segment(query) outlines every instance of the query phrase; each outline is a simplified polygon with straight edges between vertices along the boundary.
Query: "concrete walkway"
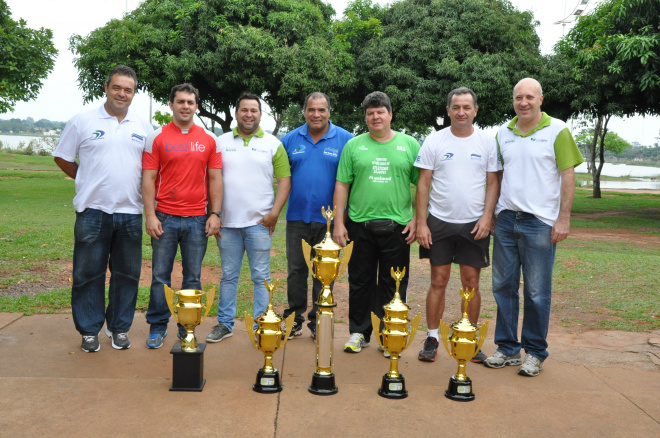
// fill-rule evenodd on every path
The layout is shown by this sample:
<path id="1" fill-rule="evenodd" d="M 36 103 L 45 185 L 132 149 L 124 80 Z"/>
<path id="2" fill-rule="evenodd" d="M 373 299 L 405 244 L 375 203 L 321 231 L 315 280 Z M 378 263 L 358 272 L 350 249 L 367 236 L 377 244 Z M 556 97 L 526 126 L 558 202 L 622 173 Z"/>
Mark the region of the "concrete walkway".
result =
<path id="1" fill-rule="evenodd" d="M 426 334 L 420 333 L 400 360 L 400 372 L 405 376 L 409 397 L 403 400 L 389 400 L 376 395 L 383 375 L 388 371 L 388 362 L 373 344 L 358 354 L 346 354 L 341 349 L 348 336 L 348 325 L 336 324 L 334 370 L 339 393 L 325 398 L 307 392 L 315 367 L 315 346 L 307 331 L 275 354 L 275 363 L 281 374 L 285 389 L 279 394 L 260 394 L 251 390 L 258 370 L 263 364 L 263 354 L 252 347 L 242 321 L 237 322 L 234 337 L 207 346 L 204 358 L 206 385 L 202 393 L 170 392 L 172 361 L 170 350 L 176 339 L 176 326 L 171 321 L 164 348 L 149 351 L 144 344 L 149 330 L 143 314 L 137 313 L 129 335 L 133 345 L 126 351 L 113 350 L 109 339 L 102 335 L 100 352 L 84 354 L 70 314 L 32 315 L 0 313 L 0 438 L 19 437 L 258 437 L 262 438 L 395 437 L 455 436 L 460 437 L 660 437 L 660 365 L 651 359 L 660 356 L 660 331 L 652 334 L 622 334 L 617 340 L 577 335 L 550 340 L 551 355 L 539 377 L 528 378 L 517 375 L 517 366 L 496 370 L 469 363 L 467 373 L 472 378 L 476 400 L 468 403 L 453 402 L 443 396 L 449 377 L 456 372 L 456 362 L 441 350 L 435 363 L 420 363 L 416 357 Z M 600 361 L 597 354 L 634 354 L 633 360 Z M 196 329 L 201 343 L 215 321 L 211 317 Z M 494 352 L 491 332 L 483 351 Z"/>

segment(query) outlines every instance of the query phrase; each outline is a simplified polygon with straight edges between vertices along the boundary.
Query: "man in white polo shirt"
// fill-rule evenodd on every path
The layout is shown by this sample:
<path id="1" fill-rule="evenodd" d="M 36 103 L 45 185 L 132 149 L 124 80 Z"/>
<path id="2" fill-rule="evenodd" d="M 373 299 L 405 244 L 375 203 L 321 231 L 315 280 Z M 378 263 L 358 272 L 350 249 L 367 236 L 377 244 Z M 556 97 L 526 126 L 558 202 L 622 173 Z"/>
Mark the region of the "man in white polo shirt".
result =
<path id="1" fill-rule="evenodd" d="M 57 164 L 67 175 L 75 180 L 76 195 L 73 200 L 76 216 L 73 258 L 72 313 L 75 326 L 82 336 L 82 348 L 86 353 L 100 350 L 98 336 L 106 321 L 105 333 L 112 339 L 114 349 L 126 349 L 131 346 L 127 334 L 133 322 L 142 260 L 142 198 L 141 194 L 142 154 L 146 139 L 153 130 L 152 126 L 138 117 L 129 108 L 137 89 L 137 77 L 132 68 L 120 64 L 109 73 L 105 86 L 106 101 L 101 107 L 75 116 L 67 123 L 53 156 Z M 108 267 L 111 275 L 109 285 L 107 309 L 105 305 L 105 280 Z"/>
<path id="2" fill-rule="evenodd" d="M 420 244 L 420 258 L 429 258 L 431 266 L 431 283 L 426 302 L 428 336 L 418 356 L 419 360 L 429 362 L 435 361 L 439 340 L 438 331 L 445 305 L 445 292 L 451 273 L 452 263 L 459 264 L 462 288 L 475 291 L 474 297 L 470 300 L 467 311 L 470 321 L 476 324 L 479 317 L 481 298 L 479 287 L 480 270 L 490 265 L 489 252 L 491 224 L 499 192 L 499 182 L 497 176 L 497 150 L 494 137 L 474 127 L 473 123 L 478 111 L 477 96 L 471 89 L 463 87 L 450 91 L 447 100 L 447 112 L 451 121 L 450 127 L 433 133 L 425 140 L 415 163 L 420 170 L 417 194 L 417 239 Z M 487 357 L 480 350 L 471 361 L 482 363 Z"/>
<path id="3" fill-rule="evenodd" d="M 261 103 L 258 96 L 251 94 L 242 94 L 236 104 L 235 117 L 238 124 L 233 130 L 219 137 L 218 142 L 223 161 L 224 196 L 222 206 L 222 227 L 218 237 L 218 242 L 222 264 L 222 273 L 217 317 L 218 323 L 207 336 L 206 341 L 213 344 L 233 335 L 239 277 L 244 255 L 247 251 L 253 285 L 253 318 L 257 317 L 266 311 L 269 295 L 264 283 L 270 273 L 269 267 L 273 233 L 281 210 L 286 202 L 291 187 L 289 162 L 283 145 L 276 137 L 263 131 L 260 126 L 261 114 Z M 273 179 L 277 179 L 277 193 L 273 193 Z"/>
<path id="4" fill-rule="evenodd" d="M 491 368 L 519 365 L 518 374 L 525 376 L 537 376 L 543 367 L 543 361 L 548 357 L 547 340 L 551 302 L 551 286 L 556 244 L 567 238 L 570 227 L 570 216 L 575 190 L 574 167 L 584 161 L 566 124 L 541 112 L 543 95 L 540 83 L 532 78 L 524 78 L 513 89 L 513 105 L 517 116 L 509 123 L 500 128 L 497 135 L 500 168 L 502 172 L 501 193 L 496 207 L 497 221 L 494 232 L 493 267 L 493 292 L 498 308 L 494 341 L 498 347 L 494 355 L 484 361 L 484 365 Z M 523 275 L 524 317 L 520 343 L 518 337 L 519 293 L 521 270 Z M 521 347 L 527 353 L 523 364 L 521 360 Z"/>

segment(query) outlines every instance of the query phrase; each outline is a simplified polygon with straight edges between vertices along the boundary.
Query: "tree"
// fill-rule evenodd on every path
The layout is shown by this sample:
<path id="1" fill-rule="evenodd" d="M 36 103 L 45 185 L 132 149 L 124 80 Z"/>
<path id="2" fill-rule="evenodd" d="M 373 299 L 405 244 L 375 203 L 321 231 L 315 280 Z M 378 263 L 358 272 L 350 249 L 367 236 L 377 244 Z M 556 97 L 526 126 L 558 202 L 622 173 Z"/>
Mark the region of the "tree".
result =
<path id="1" fill-rule="evenodd" d="M 537 24 L 529 12 L 520 12 L 507 0 L 476 0 L 459 2 L 450 0 L 402 0 L 393 4 L 385 12 L 381 21 L 382 37 L 370 39 L 356 60 L 356 71 L 365 73 L 360 77 L 364 90 L 382 90 L 392 99 L 395 112 L 393 125 L 413 133 L 427 134 L 429 125 L 438 130 L 450 124 L 445 108 L 447 94 L 454 88 L 467 86 L 476 92 L 480 109 L 476 121 L 482 126 L 490 126 L 501 123 L 513 115 L 511 92 L 516 82 L 524 77 L 536 75 L 545 65 L 539 51 L 539 39 L 534 29 Z"/>
<path id="2" fill-rule="evenodd" d="M 336 54 L 325 38 L 334 9 L 319 0 L 146 0 L 121 20 L 113 20 L 85 37 L 74 35 L 69 43 L 79 72 L 79 81 L 87 102 L 102 95 L 104 76 L 116 64 L 122 63 L 132 66 L 138 74 L 140 90 L 148 90 L 157 101 L 166 102 L 172 85 L 189 81 L 200 90 L 199 115 L 219 123 L 224 132 L 228 132 L 233 119 L 231 109 L 241 93 L 250 92 L 262 96 L 276 113 L 281 113 L 292 101 L 301 100 L 306 92 L 315 91 L 317 84 L 331 82 L 341 76 L 341 65 L 335 65 Z"/>
<path id="3" fill-rule="evenodd" d="M 574 138 L 577 144 L 585 158 L 588 168 L 589 173 L 594 173 L 596 169 L 595 163 L 596 157 L 601 155 L 600 150 L 600 143 L 594 141 L 594 128 L 585 128 Z M 631 144 L 614 132 L 611 131 L 606 134 L 603 144 L 606 150 L 614 154 L 620 154 L 625 150 L 631 148 Z"/>
<path id="4" fill-rule="evenodd" d="M 51 29 L 32 29 L 28 27 L 26 21 L 20 18 L 18 22 L 12 19 L 10 9 L 4 0 L 0 0 L 0 114 L 13 110 L 16 103 L 22 101 L 27 101 L 36 98 L 44 80 L 52 70 L 57 52 L 52 41 L 53 37 Z"/>
<path id="5" fill-rule="evenodd" d="M 599 166 L 593 169 L 593 198 L 601 198 L 600 176 L 605 160 L 605 143 L 608 133 L 608 122 L 612 116 L 628 116 L 638 114 L 660 114 L 660 3 L 656 0 L 603 0 L 591 14 L 581 17 L 573 28 L 555 47 L 555 51 L 570 62 L 572 77 L 579 89 L 568 102 L 573 113 L 591 117 L 595 122 L 592 151 L 598 151 Z"/>

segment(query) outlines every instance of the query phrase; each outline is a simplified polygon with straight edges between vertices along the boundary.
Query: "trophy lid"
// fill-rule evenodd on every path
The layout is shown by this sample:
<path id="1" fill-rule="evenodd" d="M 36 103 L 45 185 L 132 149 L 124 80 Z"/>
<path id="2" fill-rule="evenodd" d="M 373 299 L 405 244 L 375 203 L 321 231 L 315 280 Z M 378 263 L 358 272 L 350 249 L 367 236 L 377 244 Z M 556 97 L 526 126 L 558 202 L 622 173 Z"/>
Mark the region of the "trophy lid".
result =
<path id="1" fill-rule="evenodd" d="M 475 324 L 470 321 L 467 312 L 468 304 L 474 295 L 475 289 L 470 290 L 461 288 L 460 290 L 460 294 L 465 301 L 465 307 L 462 316 L 460 320 L 451 325 L 452 330 L 459 332 L 475 332 L 480 329 Z"/>
<path id="2" fill-rule="evenodd" d="M 398 268 L 398 266 L 396 272 L 392 266 L 391 269 L 391 276 L 395 279 L 396 283 L 396 289 L 394 297 L 389 303 L 383 306 L 386 315 L 397 312 L 406 312 L 410 310 L 409 306 L 401 300 L 399 289 L 401 280 L 405 275 L 406 270 L 405 266 L 401 272 Z"/>
<path id="3" fill-rule="evenodd" d="M 258 323 L 280 323 L 283 319 L 274 311 L 273 307 L 272 302 L 274 290 L 279 286 L 279 280 L 276 280 L 275 283 L 269 283 L 268 280 L 264 280 L 265 285 L 269 293 L 269 301 L 266 312 L 256 318 Z"/>
<path id="4" fill-rule="evenodd" d="M 330 251 L 339 251 L 343 248 L 336 243 L 335 243 L 330 232 L 331 222 L 335 215 L 336 207 L 334 211 L 330 209 L 326 210 L 324 206 L 322 206 L 322 215 L 326 218 L 327 222 L 327 230 L 323 240 L 318 244 L 313 247 L 317 252 Z"/>

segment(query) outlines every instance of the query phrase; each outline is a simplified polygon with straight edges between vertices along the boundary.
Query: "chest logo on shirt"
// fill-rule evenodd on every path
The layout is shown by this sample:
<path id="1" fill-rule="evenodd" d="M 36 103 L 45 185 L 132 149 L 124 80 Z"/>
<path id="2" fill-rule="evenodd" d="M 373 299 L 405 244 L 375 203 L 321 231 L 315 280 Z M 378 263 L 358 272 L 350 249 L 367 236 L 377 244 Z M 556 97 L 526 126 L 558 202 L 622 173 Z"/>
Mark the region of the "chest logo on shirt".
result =
<path id="1" fill-rule="evenodd" d="M 532 137 L 529 139 L 533 142 L 546 142 L 549 140 L 541 138 Z"/>
<path id="2" fill-rule="evenodd" d="M 298 154 L 305 153 L 306 148 L 305 145 L 298 145 L 300 146 L 296 147 L 292 153 L 293 155 Z"/>
<path id="3" fill-rule="evenodd" d="M 131 140 L 136 142 L 143 143 L 144 143 L 145 139 L 145 137 L 137 134 L 135 133 L 134 132 L 131 136 Z"/>
<path id="4" fill-rule="evenodd" d="M 362 145 L 357 149 L 364 151 L 366 151 L 369 149 L 366 146 Z"/>
<path id="5" fill-rule="evenodd" d="M 165 148 L 167 152 L 181 152 L 185 153 L 190 152 L 205 152 L 206 146 L 198 142 L 191 142 L 190 144 L 186 142 L 181 144 L 172 144 L 166 143 Z"/>
<path id="6" fill-rule="evenodd" d="M 337 149 L 330 147 L 326 147 L 324 150 L 323 154 L 327 156 L 336 157 L 339 155 L 339 151 Z"/>
<path id="7" fill-rule="evenodd" d="M 507 144 L 515 142 L 515 139 L 506 139 L 504 142 L 504 144 Z"/>
<path id="8" fill-rule="evenodd" d="M 251 147 L 252 151 L 266 154 L 266 153 L 270 153 L 269 152 L 268 150 L 258 149 L 253 147 L 252 149 Z"/>
<path id="9" fill-rule="evenodd" d="M 101 130 L 96 130 L 96 131 L 92 133 L 90 139 L 93 140 L 101 139 L 104 136 L 105 132 Z"/>
<path id="10" fill-rule="evenodd" d="M 470 156 L 471 159 L 474 160 L 481 160 L 481 155 L 473 153 Z"/>
<path id="11" fill-rule="evenodd" d="M 406 148 L 403 146 L 397 145 L 397 147 L 396 147 L 398 151 L 400 151 L 407 152 Z"/>
<path id="12" fill-rule="evenodd" d="M 454 155 L 453 153 L 446 153 L 442 159 L 441 160 L 441 161 L 445 161 L 452 160 Z"/>

